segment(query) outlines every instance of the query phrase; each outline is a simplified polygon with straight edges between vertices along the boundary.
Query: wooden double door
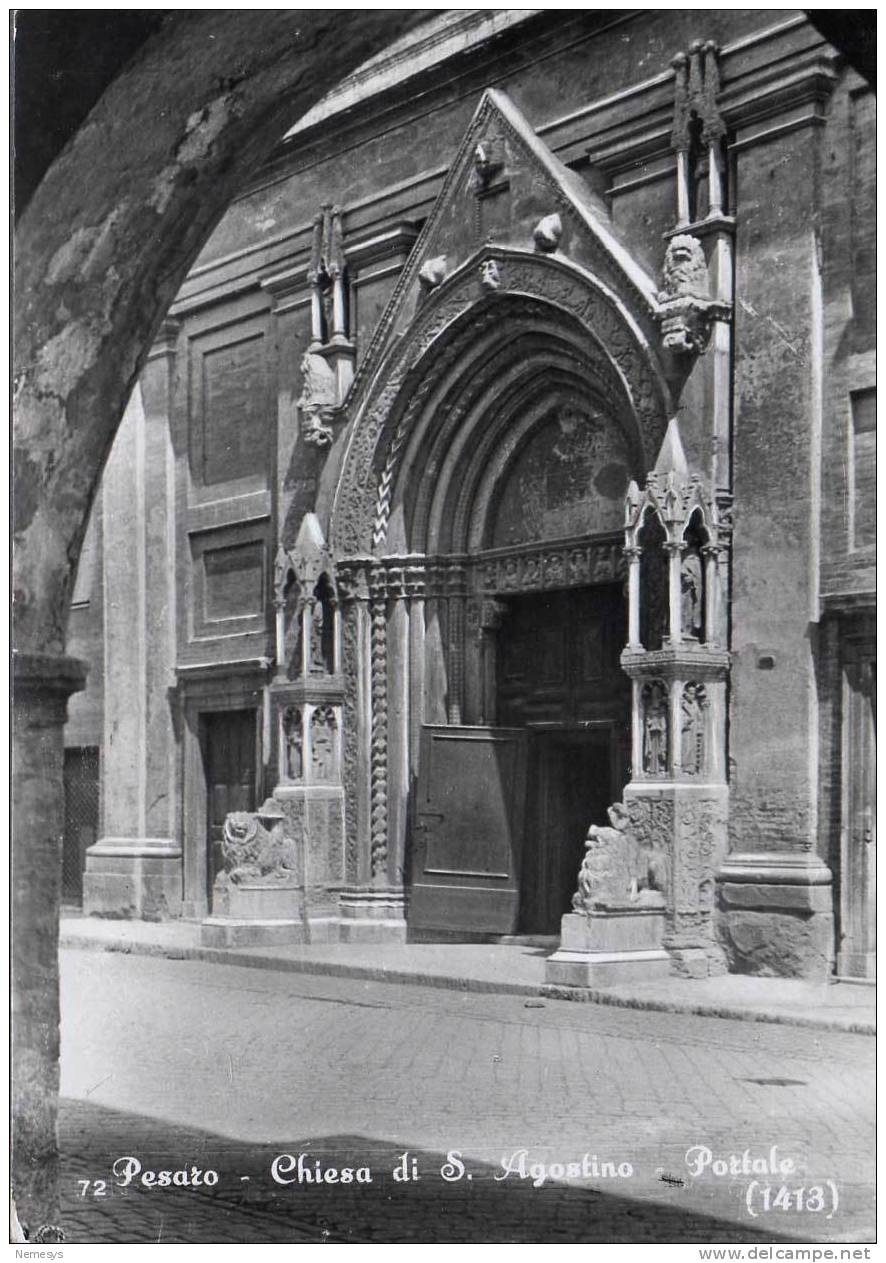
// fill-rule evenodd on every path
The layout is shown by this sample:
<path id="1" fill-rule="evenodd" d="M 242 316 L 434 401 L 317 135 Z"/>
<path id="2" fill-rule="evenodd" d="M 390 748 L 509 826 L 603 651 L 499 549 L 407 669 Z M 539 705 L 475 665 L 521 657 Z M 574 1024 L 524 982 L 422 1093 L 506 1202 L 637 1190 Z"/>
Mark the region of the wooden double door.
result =
<path id="1" fill-rule="evenodd" d="M 511 598 L 497 638 L 497 723 L 483 726 L 428 725 L 423 729 L 420 769 L 413 816 L 409 919 L 412 932 L 422 935 L 556 934 L 574 891 L 589 824 L 606 822 L 606 808 L 619 797 L 627 776 L 629 725 L 629 683 L 618 665 L 625 638 L 624 599 L 619 585 L 603 586 Z"/>

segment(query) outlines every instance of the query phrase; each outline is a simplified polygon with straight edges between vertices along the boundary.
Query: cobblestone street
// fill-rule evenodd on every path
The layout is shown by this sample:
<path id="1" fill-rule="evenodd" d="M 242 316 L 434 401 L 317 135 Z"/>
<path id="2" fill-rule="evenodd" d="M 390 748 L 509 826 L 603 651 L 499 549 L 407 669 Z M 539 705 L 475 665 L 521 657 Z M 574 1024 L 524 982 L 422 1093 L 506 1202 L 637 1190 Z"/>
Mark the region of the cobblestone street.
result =
<path id="1" fill-rule="evenodd" d="M 873 1239 L 873 1040 L 865 1035 L 492 995 L 75 950 L 62 956 L 63 1045 L 60 1124 L 66 1232 L 73 1242 L 640 1242 L 867 1241 Z M 275 1156 L 304 1153 L 324 1168 L 369 1167 L 371 1183 L 275 1183 L 270 1170 Z M 111 1166 L 130 1155 L 147 1171 L 215 1170 L 215 1186 L 120 1186 Z M 792 1173 L 728 1173 L 730 1154 L 770 1164 L 793 1160 Z M 504 1173 L 502 1162 L 524 1150 L 537 1180 Z M 572 1179 L 565 1167 L 587 1154 L 595 1172 Z M 419 1180 L 397 1181 L 392 1175 L 403 1152 Z M 696 1145 L 704 1170 L 694 1178 L 685 1157 Z M 727 1173 L 715 1175 L 714 1163 L 726 1159 Z"/>

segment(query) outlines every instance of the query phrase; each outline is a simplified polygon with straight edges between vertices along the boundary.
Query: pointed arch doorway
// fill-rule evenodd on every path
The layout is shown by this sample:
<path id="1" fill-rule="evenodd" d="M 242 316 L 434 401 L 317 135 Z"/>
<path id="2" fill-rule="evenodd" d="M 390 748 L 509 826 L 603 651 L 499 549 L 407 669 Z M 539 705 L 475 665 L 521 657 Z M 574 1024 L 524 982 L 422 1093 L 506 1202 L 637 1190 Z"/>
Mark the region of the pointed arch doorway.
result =
<path id="1" fill-rule="evenodd" d="M 409 931 L 413 937 L 460 938 L 520 934 L 555 935 L 571 898 L 589 824 L 606 822 L 606 810 L 628 778 L 629 682 L 618 664 L 627 631 L 621 532 L 624 493 L 640 462 L 637 442 L 613 388 L 564 320 L 531 304 L 490 306 L 511 334 L 503 341 L 498 325 L 453 356 L 428 398 L 429 426 L 407 439 L 391 501 L 388 542 L 400 542 L 404 555 L 426 559 L 421 646 L 412 637 L 410 689 L 423 694 L 401 838 Z M 406 682 L 397 651 L 387 667 L 392 702 Z M 396 641 L 397 608 L 388 606 L 389 653 Z M 403 613 L 412 621 L 418 613 L 414 599 Z"/>
<path id="2" fill-rule="evenodd" d="M 589 823 L 602 822 L 628 777 L 629 683 L 618 662 L 626 641 L 623 539 L 623 499 L 630 479 L 641 477 L 660 441 L 669 404 L 654 358 L 623 308 L 588 275 L 556 260 L 495 248 L 497 288 L 490 290 L 475 259 L 420 306 L 408 330 L 355 389 L 354 417 L 332 498 L 331 535 L 343 605 L 346 689 L 344 755 L 347 824 L 357 877 L 365 874 L 367 895 L 405 893 L 407 927 L 412 937 L 455 938 L 555 933 L 569 903 Z"/>

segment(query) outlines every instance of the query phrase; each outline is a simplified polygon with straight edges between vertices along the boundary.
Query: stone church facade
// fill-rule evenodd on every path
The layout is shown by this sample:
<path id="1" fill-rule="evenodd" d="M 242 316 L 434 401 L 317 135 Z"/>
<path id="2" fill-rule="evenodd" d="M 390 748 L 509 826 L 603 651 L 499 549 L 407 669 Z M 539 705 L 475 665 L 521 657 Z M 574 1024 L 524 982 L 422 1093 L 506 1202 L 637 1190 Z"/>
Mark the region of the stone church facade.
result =
<path id="1" fill-rule="evenodd" d="M 874 879 L 874 116 L 873 93 L 797 11 L 445 11 L 357 72 L 291 130 L 218 225 L 160 330 L 109 457 L 81 560 L 69 631 L 70 652 L 92 663 L 87 691 L 71 699 L 66 744 L 68 894 L 96 916 L 197 919 L 206 942 L 558 939 L 548 979 L 565 987 L 607 980 L 613 971 L 872 976 Z"/>

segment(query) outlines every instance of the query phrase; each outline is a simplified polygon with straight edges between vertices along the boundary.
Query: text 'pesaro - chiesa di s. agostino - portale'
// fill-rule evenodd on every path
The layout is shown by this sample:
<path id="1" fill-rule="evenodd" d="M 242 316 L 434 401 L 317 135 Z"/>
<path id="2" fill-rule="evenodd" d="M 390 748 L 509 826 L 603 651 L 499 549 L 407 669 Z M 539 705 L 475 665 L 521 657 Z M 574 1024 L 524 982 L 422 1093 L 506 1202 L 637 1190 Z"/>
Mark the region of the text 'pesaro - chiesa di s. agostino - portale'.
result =
<path id="1" fill-rule="evenodd" d="M 574 987 L 663 972 L 870 976 L 873 969 L 874 95 L 797 10 L 555 11 L 442 11 L 360 69 L 290 131 L 222 219 L 171 308 L 115 440 L 84 547 L 70 621 L 70 652 L 93 663 L 87 691 L 71 700 L 67 739 L 66 894 L 95 916 L 197 919 L 207 944 L 554 936 L 548 981 Z"/>

